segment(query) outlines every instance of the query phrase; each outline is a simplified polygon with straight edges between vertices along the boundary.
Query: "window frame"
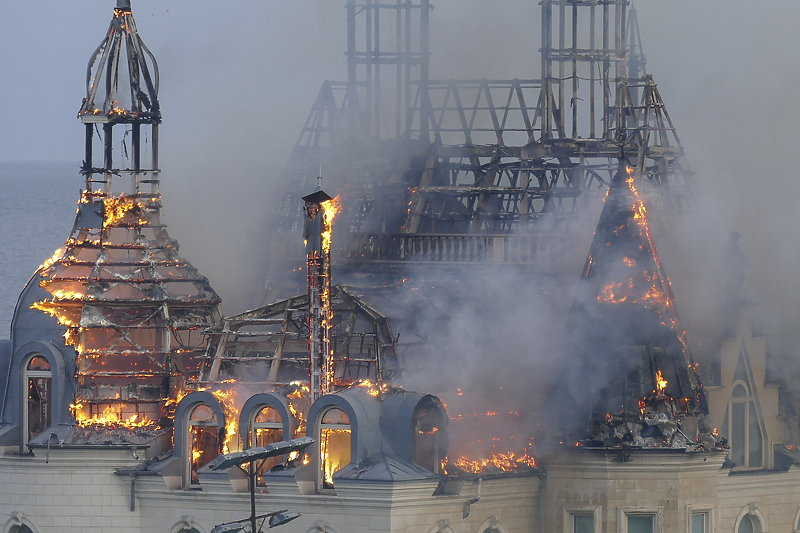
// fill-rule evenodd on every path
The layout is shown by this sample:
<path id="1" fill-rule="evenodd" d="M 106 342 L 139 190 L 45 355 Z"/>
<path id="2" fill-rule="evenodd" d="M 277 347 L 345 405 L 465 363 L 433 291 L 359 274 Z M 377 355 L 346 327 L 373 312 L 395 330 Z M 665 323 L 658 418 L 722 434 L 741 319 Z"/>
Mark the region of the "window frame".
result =
<path id="1" fill-rule="evenodd" d="M 318 422 L 315 427 L 316 449 L 316 469 L 316 485 L 318 493 L 326 493 L 330 494 L 335 493 L 335 487 L 333 482 L 331 482 L 331 487 L 324 487 L 322 448 L 322 430 L 342 430 L 347 429 L 349 433 L 350 443 L 350 453 L 351 457 L 350 461 L 335 472 L 331 472 L 331 479 L 335 473 L 352 463 L 353 439 L 353 423 L 350 416 L 344 408 L 338 405 L 331 404 L 320 410 L 318 417 Z M 348 424 L 342 424 L 324 423 L 323 421 L 326 415 L 333 410 L 338 410 L 343 412 L 348 419 Z"/>
<path id="2" fill-rule="evenodd" d="M 752 388 L 745 382 L 741 380 L 735 380 L 731 386 L 731 395 L 728 401 L 727 415 L 728 441 L 733 444 L 733 404 L 744 404 L 744 465 L 737 464 L 732 470 L 759 470 L 767 468 L 768 456 L 768 442 L 766 433 L 760 417 L 760 406 L 757 398 Z M 755 423 L 761 435 L 761 465 L 750 467 L 750 421 L 751 404 L 756 415 Z M 742 386 L 747 394 L 746 396 L 733 396 L 733 390 L 738 386 Z M 733 462 L 733 446 L 728 456 Z"/>
<path id="3" fill-rule="evenodd" d="M 48 392 L 50 395 L 46 402 L 47 416 L 52 427 L 53 423 L 53 403 L 54 381 L 53 377 L 52 364 L 48 358 L 42 353 L 32 352 L 24 359 L 22 367 L 22 405 L 21 403 L 23 446 L 49 428 L 43 428 L 41 432 L 35 436 L 29 438 L 29 426 L 30 422 L 29 409 L 29 388 L 31 379 L 42 378 L 51 380 Z M 45 360 L 50 368 L 50 370 L 29 370 L 28 368 L 35 358 L 41 358 Z"/>
<path id="4" fill-rule="evenodd" d="M 280 430 L 282 435 L 282 440 L 287 440 L 283 434 L 284 430 L 284 425 L 281 414 L 274 406 L 269 405 L 265 405 L 254 411 L 250 425 L 250 448 L 256 447 L 258 430 Z M 258 422 L 256 420 L 261 413 L 267 409 L 272 409 L 276 414 L 278 421 Z"/>
<path id="5" fill-rule="evenodd" d="M 794 517 L 792 533 L 800 533 L 800 510 L 799 508 Z"/>
<path id="6" fill-rule="evenodd" d="M 194 449 L 193 432 L 193 428 L 215 428 L 217 433 L 218 445 L 219 447 L 219 436 L 220 422 L 217 418 L 217 414 L 212 406 L 204 402 L 198 402 L 187 409 L 185 416 L 185 433 L 186 451 L 184 461 L 184 469 L 183 484 L 184 488 L 198 487 L 200 483 L 193 483 L 192 478 L 193 453 Z M 192 420 L 193 413 L 200 407 L 205 407 L 209 409 L 214 416 L 214 420 L 208 421 Z"/>
<path id="7" fill-rule="evenodd" d="M 663 533 L 663 506 L 619 506 L 617 509 L 617 533 L 628 533 L 628 516 L 654 516 L 654 524 L 653 533 Z"/>
<path id="8" fill-rule="evenodd" d="M 769 532 L 769 526 L 765 516 L 761 511 L 757 502 L 751 502 L 741 510 L 737 516 L 734 527 L 734 533 L 738 533 L 741 523 L 745 516 L 758 520 L 761 532 Z"/>
<path id="9" fill-rule="evenodd" d="M 602 518 L 602 506 L 565 506 L 563 510 L 563 526 L 562 531 L 565 533 L 575 533 L 574 528 L 574 516 L 583 516 L 592 515 L 593 519 L 593 529 L 594 533 L 602 533 L 602 526 L 601 522 Z"/>
<path id="10" fill-rule="evenodd" d="M 280 431 L 281 438 L 275 442 L 290 440 L 286 438 L 283 418 L 281 413 L 274 405 L 263 405 L 252 410 L 252 412 L 249 416 L 250 420 L 249 429 L 249 444 L 248 448 L 255 448 L 258 443 L 257 440 L 259 430 L 276 431 Z M 257 462 L 258 472 L 256 472 L 256 481 L 258 486 L 266 486 L 264 475 L 270 468 L 283 461 L 285 456 L 277 456 L 275 457 Z M 272 409 L 277 417 L 278 421 L 259 422 L 256 421 L 260 414 L 268 409 Z"/>
<path id="11" fill-rule="evenodd" d="M 690 504 L 686 506 L 686 533 L 693 533 L 692 528 L 692 517 L 696 514 L 703 514 L 706 516 L 704 533 L 710 533 L 714 531 L 715 524 L 714 507 L 712 504 Z"/>

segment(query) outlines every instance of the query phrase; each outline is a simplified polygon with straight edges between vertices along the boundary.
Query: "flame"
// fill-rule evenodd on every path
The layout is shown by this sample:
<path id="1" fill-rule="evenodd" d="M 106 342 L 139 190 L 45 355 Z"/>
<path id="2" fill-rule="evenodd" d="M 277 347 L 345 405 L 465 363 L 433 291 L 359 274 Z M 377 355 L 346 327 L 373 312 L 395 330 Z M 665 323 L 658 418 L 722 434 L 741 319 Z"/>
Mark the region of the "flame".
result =
<path id="1" fill-rule="evenodd" d="M 47 269 L 62 258 L 64 254 L 65 250 L 64 248 L 58 248 L 52 256 L 41 265 L 38 267 L 37 271 L 42 271 Z"/>
<path id="2" fill-rule="evenodd" d="M 330 252 L 331 242 L 334 219 L 339 212 L 341 212 L 342 204 L 339 194 L 337 196 L 330 200 L 321 203 L 324 225 L 323 223 L 324 229 L 322 235 L 322 245 L 323 251 L 327 256 Z"/>
<path id="3" fill-rule="evenodd" d="M 128 195 L 122 194 L 117 197 L 104 198 L 104 216 L 103 227 L 106 228 L 114 225 L 118 223 L 131 213 L 137 211 L 138 205 L 135 198 Z M 138 223 L 146 224 L 146 220 L 140 218 Z"/>
<path id="4" fill-rule="evenodd" d="M 388 385 L 384 383 L 375 383 L 368 379 L 364 379 L 353 384 L 352 387 L 362 387 L 368 389 L 368 394 L 372 396 L 377 397 L 382 393 L 386 393 L 388 390 Z"/>
<path id="5" fill-rule="evenodd" d="M 504 453 L 495 452 L 490 457 L 474 460 L 465 457 L 461 457 L 456 460 L 455 466 L 465 471 L 472 473 L 481 473 L 487 468 L 493 467 L 504 472 L 513 472 L 519 470 L 520 467 L 525 467 L 536 468 L 537 466 L 535 458 L 528 454 L 528 450 L 524 450 L 519 456 L 511 451 Z"/>
<path id="6" fill-rule="evenodd" d="M 656 373 L 657 391 L 659 395 L 663 394 L 668 384 L 668 383 L 663 377 L 661 370 L 657 370 Z"/>
<path id="7" fill-rule="evenodd" d="M 601 302 L 609 302 L 617 304 L 622 303 L 626 301 L 634 296 L 634 281 L 632 277 L 623 289 L 623 283 L 611 283 L 603 287 L 600 295 L 596 298 Z"/>
<path id="8" fill-rule="evenodd" d="M 91 417 L 84 408 L 84 404 L 79 401 L 69 406 L 78 426 L 83 427 L 102 425 L 103 426 L 115 426 L 134 427 L 155 426 L 156 422 L 148 419 L 143 413 L 135 413 L 127 418 L 123 417 L 122 411 L 124 404 L 120 403 L 116 403 L 108 404 L 103 411 Z"/>
<path id="9" fill-rule="evenodd" d="M 221 404 L 225 417 L 225 435 L 222 447 L 222 453 L 227 455 L 231 451 L 238 451 L 239 446 L 237 441 L 238 427 L 237 389 L 233 388 L 215 389 L 209 391 Z M 231 450 L 235 447 L 238 450 Z"/>
<path id="10" fill-rule="evenodd" d="M 635 260 L 628 257 L 625 257 L 623 260 L 624 265 L 629 267 L 633 267 L 636 265 L 636 261 Z"/>

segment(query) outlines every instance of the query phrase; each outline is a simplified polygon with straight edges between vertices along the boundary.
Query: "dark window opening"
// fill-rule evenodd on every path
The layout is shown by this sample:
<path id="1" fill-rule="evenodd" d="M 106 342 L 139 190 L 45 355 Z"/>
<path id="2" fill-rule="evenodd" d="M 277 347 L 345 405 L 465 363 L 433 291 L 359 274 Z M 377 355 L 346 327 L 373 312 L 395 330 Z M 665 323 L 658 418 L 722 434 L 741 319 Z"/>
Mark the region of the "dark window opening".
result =
<path id="1" fill-rule="evenodd" d="M 52 374 L 49 362 L 42 356 L 36 356 L 31 359 L 26 368 L 27 402 L 27 437 L 28 441 L 39 435 L 51 425 L 51 410 L 50 405 L 52 389 Z"/>

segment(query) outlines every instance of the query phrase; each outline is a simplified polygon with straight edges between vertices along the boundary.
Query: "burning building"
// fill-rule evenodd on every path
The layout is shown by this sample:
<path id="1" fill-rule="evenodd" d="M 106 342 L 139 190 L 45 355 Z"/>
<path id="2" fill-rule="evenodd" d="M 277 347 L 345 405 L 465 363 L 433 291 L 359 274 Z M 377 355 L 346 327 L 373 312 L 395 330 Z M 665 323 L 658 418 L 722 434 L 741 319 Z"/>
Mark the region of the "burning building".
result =
<path id="1" fill-rule="evenodd" d="M 746 318 L 720 342 L 717 357 L 693 359 L 648 217 L 669 221 L 692 202 L 692 174 L 653 77 L 645 74 L 641 47 L 627 47 L 639 30 L 626 0 L 543 0 L 541 79 L 435 81 L 428 70 L 430 2 L 348 2 L 348 82 L 325 82 L 284 175 L 281 205 L 274 209 L 268 264 L 273 284 L 266 305 L 236 315 L 220 316 L 218 295 L 179 251 L 160 220 L 158 66 L 137 32 L 129 0 L 118 0 L 106 37 L 91 57 L 80 117 L 85 129 L 84 186 L 72 232 L 62 249 L 36 271 L 18 299 L 10 341 L 0 341 L 0 494 L 3 533 L 54 531 L 207 532 L 226 522 L 242 523 L 252 489 L 259 509 L 293 509 L 301 514 L 287 532 L 402 531 L 417 533 L 625 532 L 629 533 L 800 530 L 800 500 L 796 495 L 800 404 L 770 369 L 764 340 L 750 331 Z M 569 276 L 588 246 L 589 253 L 566 324 L 559 371 L 536 416 L 546 424 L 550 442 L 534 446 L 520 413 L 471 400 L 460 387 L 454 399 L 404 389 L 409 375 L 436 372 L 434 365 L 467 268 L 514 268 L 552 288 L 552 278 Z M 264 457 L 249 475 L 229 463 L 260 448 L 303 437 L 314 440 L 304 451 Z M 390 125 L 382 112 L 384 76 L 393 76 L 395 114 Z M 333 198 L 311 182 L 321 161 L 330 169 Z M 579 223 L 601 208 L 592 244 Z M 503 338 L 483 325 L 499 347 Z M 386 44 L 388 20 L 394 48 Z"/>

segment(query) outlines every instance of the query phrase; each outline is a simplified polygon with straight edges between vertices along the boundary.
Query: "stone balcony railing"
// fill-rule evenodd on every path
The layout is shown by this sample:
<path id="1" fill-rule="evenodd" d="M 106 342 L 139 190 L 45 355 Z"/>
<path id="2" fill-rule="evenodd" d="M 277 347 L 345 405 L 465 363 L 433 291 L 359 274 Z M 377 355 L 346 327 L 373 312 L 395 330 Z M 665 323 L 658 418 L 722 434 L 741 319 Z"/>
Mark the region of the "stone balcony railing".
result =
<path id="1" fill-rule="evenodd" d="M 576 236 L 567 234 L 495 235 L 433 234 L 407 234 L 351 233 L 349 246 L 342 249 L 341 260 L 353 264 L 426 262 L 430 263 L 495 264 L 523 265 L 559 268 L 563 266 L 572 266 L 581 261 L 577 250 L 589 244 L 580 242 Z"/>

